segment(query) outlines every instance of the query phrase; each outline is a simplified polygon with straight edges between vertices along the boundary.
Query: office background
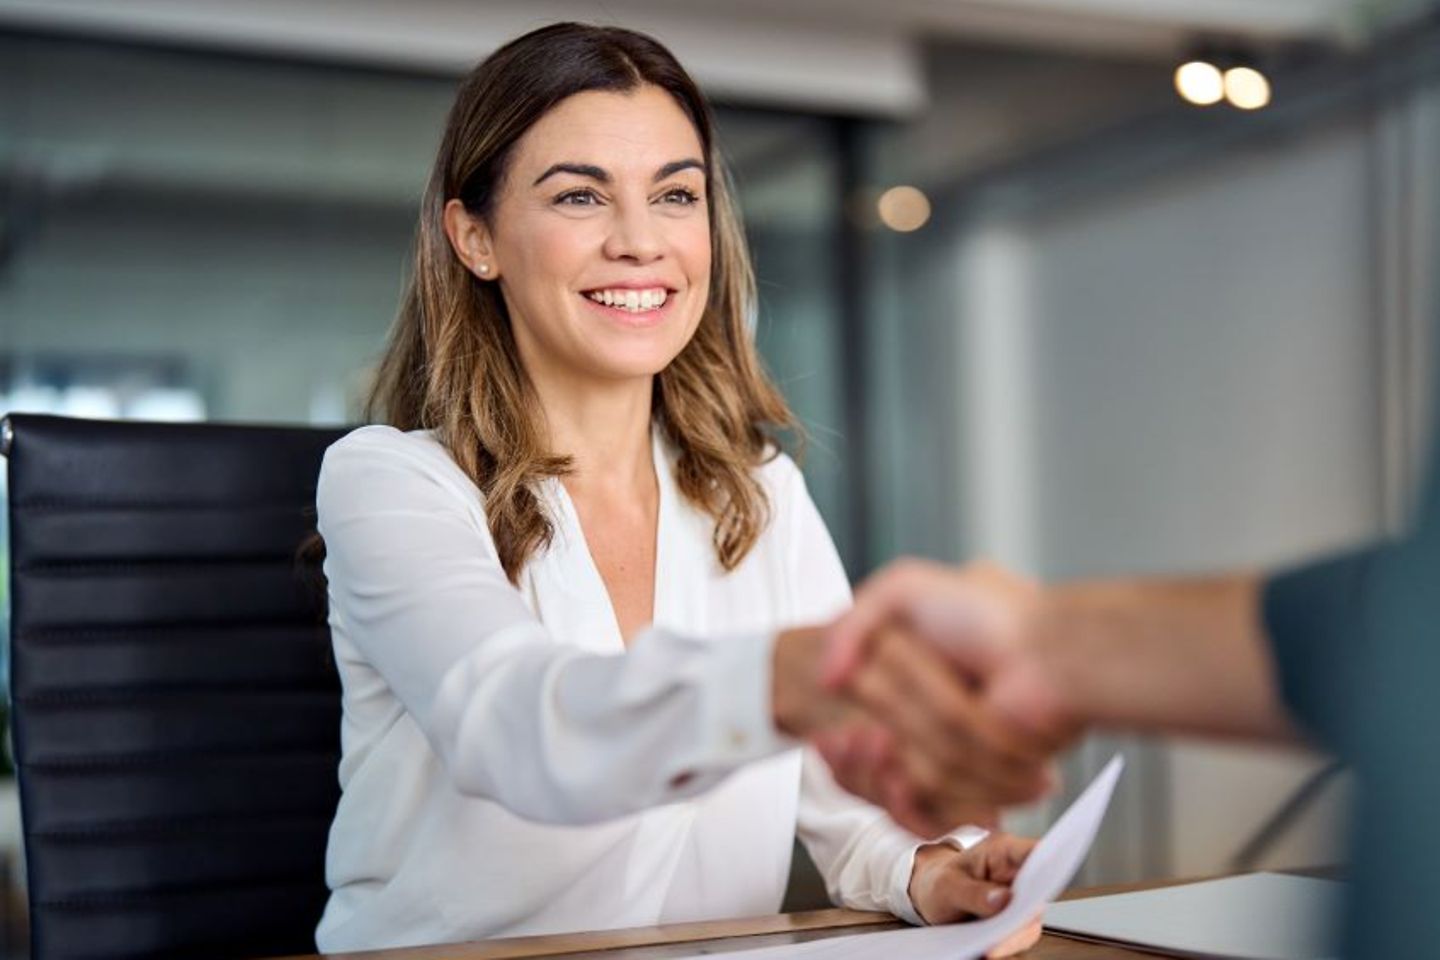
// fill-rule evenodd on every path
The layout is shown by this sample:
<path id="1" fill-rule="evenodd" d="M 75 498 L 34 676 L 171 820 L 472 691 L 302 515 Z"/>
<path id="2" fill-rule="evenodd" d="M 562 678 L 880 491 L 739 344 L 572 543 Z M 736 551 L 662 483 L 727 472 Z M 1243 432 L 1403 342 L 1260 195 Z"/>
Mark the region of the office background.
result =
<path id="1" fill-rule="evenodd" d="M 335 424 L 353 422 L 397 301 L 418 199 L 456 77 L 506 38 L 561 16 L 633 26 L 665 39 L 716 99 L 762 286 L 758 336 L 768 363 L 811 431 L 806 476 L 854 577 L 903 552 L 955 561 L 986 555 L 1049 578 L 1279 564 L 1399 528 L 1423 445 L 1428 325 L 1440 310 L 1440 14 L 1420 0 L 965 0 L 669 2 L 229 2 L 0 1 L 0 408 L 85 415 Z M 1091 741 L 1066 762 L 1076 784 L 1116 747 L 1135 763 L 1085 879 L 1102 882 L 1218 871 L 1325 759 L 1307 754 L 1124 739 Z M 1172 81 L 1177 64 L 1200 55 L 1256 65 L 1271 78 L 1274 101 L 1257 112 L 1183 102 Z M 1335 863 L 1349 787 L 1340 777 L 1266 851 L 1268 864 Z M 0 843 L 17 897 L 19 832 L 12 784 L 0 788 Z M 1017 815 L 1015 828 L 1041 830 L 1049 810 Z"/>

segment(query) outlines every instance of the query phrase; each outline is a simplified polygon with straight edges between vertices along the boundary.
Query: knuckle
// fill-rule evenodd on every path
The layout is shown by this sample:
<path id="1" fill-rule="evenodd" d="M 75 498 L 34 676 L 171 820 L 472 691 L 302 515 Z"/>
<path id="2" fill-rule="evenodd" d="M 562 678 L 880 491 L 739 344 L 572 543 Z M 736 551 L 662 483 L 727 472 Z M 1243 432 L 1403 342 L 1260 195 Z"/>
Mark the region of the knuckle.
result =
<path id="1" fill-rule="evenodd" d="M 966 703 L 958 698 L 948 698 L 936 706 L 936 710 L 939 721 L 946 729 L 966 735 L 957 742 L 957 747 L 975 736 L 976 732 L 974 719 Z"/>
<path id="2" fill-rule="evenodd" d="M 850 682 L 850 694 L 864 706 L 874 706 L 883 699 L 882 694 L 885 685 L 872 665 L 858 670 Z"/>
<path id="3" fill-rule="evenodd" d="M 932 564 L 924 559 L 913 556 L 903 556 L 892 565 L 895 579 L 898 583 L 906 585 L 915 583 L 922 580 L 932 568 Z"/>
<path id="4" fill-rule="evenodd" d="M 948 780 L 939 769 L 927 759 L 915 757 L 907 764 L 906 771 L 912 786 L 917 793 L 927 797 L 935 797 L 941 794 Z"/>

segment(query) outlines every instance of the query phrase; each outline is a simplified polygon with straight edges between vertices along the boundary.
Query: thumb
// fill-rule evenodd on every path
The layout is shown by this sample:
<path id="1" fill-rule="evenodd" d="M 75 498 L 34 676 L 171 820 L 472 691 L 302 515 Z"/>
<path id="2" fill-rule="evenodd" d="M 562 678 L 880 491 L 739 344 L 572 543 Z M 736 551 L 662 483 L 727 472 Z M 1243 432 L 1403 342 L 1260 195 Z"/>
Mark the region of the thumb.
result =
<path id="1" fill-rule="evenodd" d="M 904 619 L 912 602 L 919 597 L 942 590 L 952 575 L 948 569 L 936 564 L 913 560 L 902 560 L 894 563 L 872 576 L 856 589 L 851 608 L 827 628 L 827 648 L 822 667 L 822 685 L 833 691 L 842 689 L 850 682 L 866 655 L 866 645 L 875 631 L 892 619 Z"/>
<path id="2" fill-rule="evenodd" d="M 912 603 L 908 624 L 915 635 L 940 654 L 965 678 L 978 682 L 993 674 L 1004 658 L 1002 623 L 979 590 L 963 588 L 944 595 L 935 595 L 917 599 Z"/>
<path id="3" fill-rule="evenodd" d="M 1004 909 L 1011 900 L 1011 891 L 1008 886 L 976 879 L 957 872 L 954 876 L 954 883 L 951 894 L 947 899 L 956 911 L 955 919 L 960 919 L 967 915 L 986 919 Z"/>

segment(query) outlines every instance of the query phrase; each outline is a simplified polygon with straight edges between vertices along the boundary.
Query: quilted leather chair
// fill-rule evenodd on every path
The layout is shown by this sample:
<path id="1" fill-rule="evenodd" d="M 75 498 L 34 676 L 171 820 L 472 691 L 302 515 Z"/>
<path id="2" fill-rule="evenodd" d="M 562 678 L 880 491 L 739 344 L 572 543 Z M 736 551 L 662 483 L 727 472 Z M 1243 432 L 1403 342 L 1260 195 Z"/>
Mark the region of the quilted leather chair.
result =
<path id="1" fill-rule="evenodd" d="M 221 425 L 89 421 L 13 414 L 3 424 L 8 469 L 13 726 L 29 884 L 32 950 L 35 959 L 174 956 L 249 957 L 314 951 L 313 931 L 326 897 L 322 861 L 336 799 L 340 703 L 318 575 L 297 561 L 297 548 L 313 525 L 314 487 L 323 451 L 343 430 Z"/>

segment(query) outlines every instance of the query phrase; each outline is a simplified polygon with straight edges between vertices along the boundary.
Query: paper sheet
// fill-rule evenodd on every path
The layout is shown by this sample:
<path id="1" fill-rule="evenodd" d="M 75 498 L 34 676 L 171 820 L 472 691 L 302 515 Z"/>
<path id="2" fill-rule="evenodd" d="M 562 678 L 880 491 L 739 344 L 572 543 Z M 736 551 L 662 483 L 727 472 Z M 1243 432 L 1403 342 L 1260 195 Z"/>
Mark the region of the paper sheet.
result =
<path id="1" fill-rule="evenodd" d="M 1038 918 L 1045 906 L 1064 891 L 1086 857 L 1102 821 L 1123 766 L 1123 757 L 1116 755 L 1046 833 L 1021 868 L 1012 887 L 1012 899 L 1005 909 L 988 920 L 839 937 L 741 951 L 744 960 L 871 960 L 900 957 L 910 960 L 973 960 Z"/>

